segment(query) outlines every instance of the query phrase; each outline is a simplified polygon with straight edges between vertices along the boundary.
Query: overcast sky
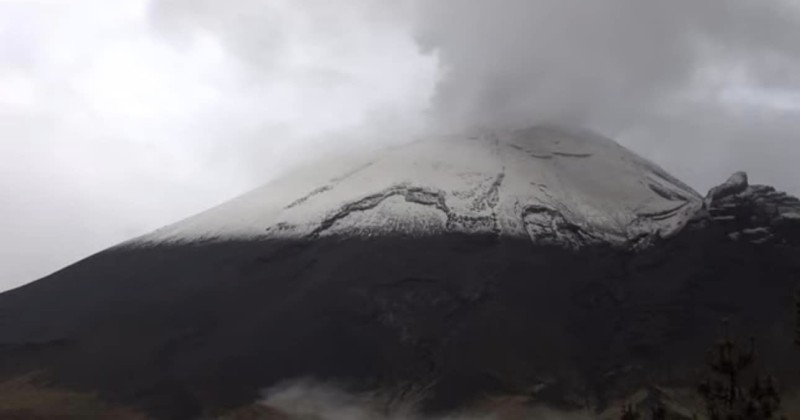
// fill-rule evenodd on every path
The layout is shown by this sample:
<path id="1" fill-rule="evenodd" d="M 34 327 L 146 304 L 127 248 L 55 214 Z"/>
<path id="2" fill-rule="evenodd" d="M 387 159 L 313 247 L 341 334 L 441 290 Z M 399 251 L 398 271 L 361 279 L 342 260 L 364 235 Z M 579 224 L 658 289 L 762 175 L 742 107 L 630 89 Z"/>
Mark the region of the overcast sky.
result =
<path id="1" fill-rule="evenodd" d="M 800 1 L 785 0 L 375 0 L 0 0 L 0 290 L 23 284 L 106 247 L 180 219 L 260 185 L 303 160 L 412 140 L 435 131 L 482 127 L 512 127 L 552 121 L 585 126 L 603 132 L 673 172 L 702 192 L 740 168 L 749 171 L 752 179 L 800 195 Z"/>

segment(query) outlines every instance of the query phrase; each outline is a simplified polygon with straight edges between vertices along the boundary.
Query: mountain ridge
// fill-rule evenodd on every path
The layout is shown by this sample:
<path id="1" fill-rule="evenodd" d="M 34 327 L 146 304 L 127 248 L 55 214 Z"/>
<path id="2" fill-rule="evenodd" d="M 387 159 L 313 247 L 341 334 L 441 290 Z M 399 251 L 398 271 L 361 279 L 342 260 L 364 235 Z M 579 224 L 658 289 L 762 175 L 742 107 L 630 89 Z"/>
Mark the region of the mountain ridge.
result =
<path id="1" fill-rule="evenodd" d="M 652 384 L 690 388 L 700 381 L 697 371 L 723 317 L 742 335 L 757 335 L 763 368 L 775 374 L 790 391 L 800 386 L 800 362 L 795 354 L 793 293 L 800 268 L 800 201 L 773 188 L 749 184 L 742 173 L 703 197 L 606 139 L 590 158 L 585 147 L 560 138 L 520 152 L 511 137 L 502 149 L 513 155 L 501 179 L 496 161 L 486 158 L 486 137 L 473 148 L 467 145 L 450 169 L 443 184 L 404 183 L 405 179 L 376 178 L 361 170 L 372 184 L 354 183 L 341 200 L 334 186 L 308 179 L 306 188 L 286 187 L 287 195 L 255 193 L 197 218 L 107 250 L 38 281 L 0 295 L 0 379 L 44 371 L 58 387 L 96 393 L 105 400 L 122 402 L 158 418 L 196 418 L 255 401 L 261 390 L 301 376 L 341 384 L 351 390 L 388 390 L 399 395 L 424 388 L 426 409 L 453 410 L 490 395 L 529 394 L 531 401 L 560 407 L 602 410 L 608 403 Z M 645 209 L 648 223 L 626 232 L 628 224 L 605 226 L 610 217 L 591 219 L 592 210 Z M 485 221 L 477 230 L 447 229 L 447 211 Z M 445 190 L 477 154 L 478 181 Z M 622 179 L 592 176 L 593 169 L 620 165 L 619 155 L 630 156 L 615 174 L 637 175 Z M 514 161 L 559 170 L 560 177 L 514 169 Z M 427 180 L 433 164 L 451 156 L 432 157 L 410 174 Z M 541 190 L 530 182 L 544 181 L 557 199 L 526 192 Z M 410 160 L 393 157 L 394 175 L 408 171 Z M 411 235 L 402 221 L 409 213 L 431 223 L 412 225 Z M 272 236 L 265 230 L 290 221 L 303 222 Z M 225 219 L 243 208 L 248 211 L 233 221 Z M 264 201 L 274 212 L 255 212 Z M 651 174 L 665 189 L 652 188 Z M 401 153 L 419 154 L 420 149 L 399 149 Z M 633 210 L 622 221 L 637 220 Z M 566 187 L 582 184 L 589 192 Z M 563 204 L 582 203 L 577 211 Z M 616 193 L 607 200 L 604 187 Z"/>

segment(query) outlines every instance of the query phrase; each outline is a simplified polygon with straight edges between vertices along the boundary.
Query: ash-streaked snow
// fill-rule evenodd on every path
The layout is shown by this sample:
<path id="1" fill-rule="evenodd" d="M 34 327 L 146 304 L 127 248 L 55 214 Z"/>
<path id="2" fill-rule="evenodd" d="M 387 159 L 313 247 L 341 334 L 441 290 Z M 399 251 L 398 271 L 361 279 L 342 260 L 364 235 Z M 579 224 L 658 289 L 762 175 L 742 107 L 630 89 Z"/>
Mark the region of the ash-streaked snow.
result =
<path id="1" fill-rule="evenodd" d="M 681 228 L 704 204 L 699 194 L 655 165 L 607 138 L 585 131 L 542 126 L 519 131 L 487 132 L 475 135 L 417 142 L 365 156 L 333 159 L 307 167 L 215 208 L 132 241 L 127 245 L 205 240 L 284 238 L 315 238 L 328 236 L 431 235 L 446 232 L 530 237 L 532 241 L 557 243 L 573 246 L 604 241 L 616 244 L 644 236 L 668 236 Z"/>

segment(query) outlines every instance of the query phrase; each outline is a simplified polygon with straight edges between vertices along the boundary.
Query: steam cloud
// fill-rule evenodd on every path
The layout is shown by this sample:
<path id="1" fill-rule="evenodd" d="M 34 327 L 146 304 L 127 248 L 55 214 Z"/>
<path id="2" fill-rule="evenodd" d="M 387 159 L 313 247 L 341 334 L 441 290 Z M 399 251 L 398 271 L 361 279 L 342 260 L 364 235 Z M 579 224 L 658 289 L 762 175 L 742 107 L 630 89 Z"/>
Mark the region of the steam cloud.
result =
<path id="1" fill-rule="evenodd" d="M 546 122 L 580 126 L 602 132 L 656 161 L 703 192 L 737 170 L 748 170 L 753 180 L 800 193 L 793 162 L 800 157 L 796 133 L 800 132 L 800 12 L 797 4 L 787 0 L 771 0 L 755 3 L 745 0 L 683 0 L 669 1 L 605 0 L 586 3 L 580 0 L 405 0 L 391 3 L 366 0 L 267 2 L 255 0 L 216 1 L 156 0 L 152 8 L 153 21 L 166 33 L 189 33 L 200 26 L 221 39 L 226 49 L 249 67 L 252 88 L 284 71 L 294 71 L 306 78 L 298 97 L 317 98 L 318 106 L 297 103 L 303 111 L 288 124 L 282 138 L 294 139 L 290 151 L 309 143 L 308 133 L 298 135 L 292 131 L 354 97 L 359 101 L 343 124 L 321 125 L 315 138 L 328 152 L 354 145 L 385 143 L 392 132 L 395 139 L 413 139 L 422 127 L 448 132 L 475 128 L 515 128 Z M 312 66 L 293 68 L 285 65 L 303 40 L 320 53 Z M 253 148 L 264 147 L 263 131 L 254 132 Z M 346 95 L 325 100 L 331 92 Z M 352 143 L 353 136 L 370 140 Z M 395 91 L 377 86 L 398 86 Z"/>
<path id="2" fill-rule="evenodd" d="M 800 85 L 800 43 L 800 18 L 790 4 L 777 1 L 754 3 L 742 0 L 680 0 L 667 2 L 626 0 L 607 0 L 592 2 L 577 0 L 538 0 L 460 1 L 419 1 L 417 35 L 420 45 L 439 54 L 446 74 L 437 94 L 436 110 L 441 114 L 462 123 L 495 126 L 499 124 L 526 125 L 539 121 L 572 123 L 614 134 L 631 126 L 640 125 L 681 102 L 687 95 L 702 94 L 715 84 L 724 84 L 732 78 L 752 89 L 797 89 Z"/>
<path id="3" fill-rule="evenodd" d="M 536 407 L 523 405 L 505 404 L 504 408 L 475 408 L 451 414 L 444 414 L 433 416 L 421 414 L 418 408 L 418 401 L 408 400 L 392 402 L 387 396 L 376 393 L 365 393 L 359 394 L 348 392 L 337 386 L 304 379 L 285 383 L 266 390 L 264 399 L 258 403 L 276 410 L 291 419 L 346 420 L 507 420 L 523 418 L 546 420 L 588 420 L 592 418 L 587 414 L 561 412 L 544 407 Z"/>
<path id="4" fill-rule="evenodd" d="M 579 0 L 535 0 L 461 1 L 434 0 L 417 2 L 416 36 L 422 48 L 438 55 L 443 75 L 435 95 L 433 120 L 449 126 L 519 127 L 540 122 L 554 122 L 591 128 L 610 136 L 667 167 L 702 192 L 739 168 L 750 171 L 756 181 L 767 182 L 797 193 L 800 187 L 792 162 L 800 158 L 800 42 L 800 10 L 795 2 L 772 0 L 755 3 L 744 0 L 684 0 L 670 1 L 608 0 L 588 2 Z"/>

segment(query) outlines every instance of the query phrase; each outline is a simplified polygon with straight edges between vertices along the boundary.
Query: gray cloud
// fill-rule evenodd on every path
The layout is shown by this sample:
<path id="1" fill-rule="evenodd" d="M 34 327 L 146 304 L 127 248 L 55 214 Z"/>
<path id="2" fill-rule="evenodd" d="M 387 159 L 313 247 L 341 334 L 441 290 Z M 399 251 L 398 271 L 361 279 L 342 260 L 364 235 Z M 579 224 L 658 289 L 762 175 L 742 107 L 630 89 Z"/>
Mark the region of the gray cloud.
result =
<path id="1" fill-rule="evenodd" d="M 793 41 L 800 37 L 800 22 L 797 11 L 778 1 L 752 2 L 733 0 L 680 0 L 667 2 L 624 0 L 608 0 L 588 3 L 578 0 L 500 0 L 496 2 L 435 0 L 420 3 L 418 37 L 420 45 L 438 52 L 448 73 L 441 84 L 438 98 L 440 111 L 447 116 L 474 122 L 528 124 L 533 119 L 562 119 L 606 130 L 616 130 L 660 109 L 676 96 L 686 93 L 705 70 L 714 68 L 744 73 L 750 83 L 781 88 L 795 88 L 800 45 Z"/>
<path id="2" fill-rule="evenodd" d="M 738 168 L 750 169 L 754 178 L 800 193 L 793 162 L 800 157 L 800 146 L 795 138 L 800 128 L 800 42 L 800 14 L 796 4 L 775 0 L 755 3 L 743 0 L 682 0 L 670 1 L 608 0 L 593 2 L 574 0 L 545 0 L 451 1 L 419 1 L 416 35 L 420 46 L 439 55 L 444 73 L 435 101 L 435 120 L 449 126 L 522 126 L 540 122 L 558 122 L 589 127 L 616 138 L 646 156 L 654 159 L 703 190 Z M 784 98 L 793 91 L 793 99 Z"/>
<path id="3" fill-rule="evenodd" d="M 262 171 L 261 159 L 267 155 L 321 155 L 360 146 L 365 142 L 382 144 L 407 140 L 422 130 L 424 113 L 428 106 L 437 73 L 435 58 L 421 54 L 409 33 L 410 8 L 407 2 L 383 3 L 367 0 L 303 0 L 285 1 L 237 0 L 229 2 L 210 0 L 157 0 L 150 4 L 149 14 L 151 25 L 165 38 L 180 45 L 198 34 L 213 34 L 236 67 L 237 91 L 227 92 L 232 118 L 217 127 L 223 131 L 236 130 L 226 143 L 218 142 L 216 149 L 260 183 L 275 174 Z M 231 142 L 238 143 L 235 148 L 228 147 Z"/>
<path id="4" fill-rule="evenodd" d="M 435 60 L 418 52 L 400 8 L 387 9 L 369 1 L 171 1 L 121 0 L 112 4 L 98 0 L 77 0 L 68 6 L 57 0 L 22 0 L 0 3 L 0 61 L 10 65 L 0 67 L 0 228 L 0 290 L 30 281 L 89 254 L 203 210 L 272 179 L 294 165 L 322 155 L 407 140 L 421 129 L 422 115 L 433 90 L 436 73 Z"/>

